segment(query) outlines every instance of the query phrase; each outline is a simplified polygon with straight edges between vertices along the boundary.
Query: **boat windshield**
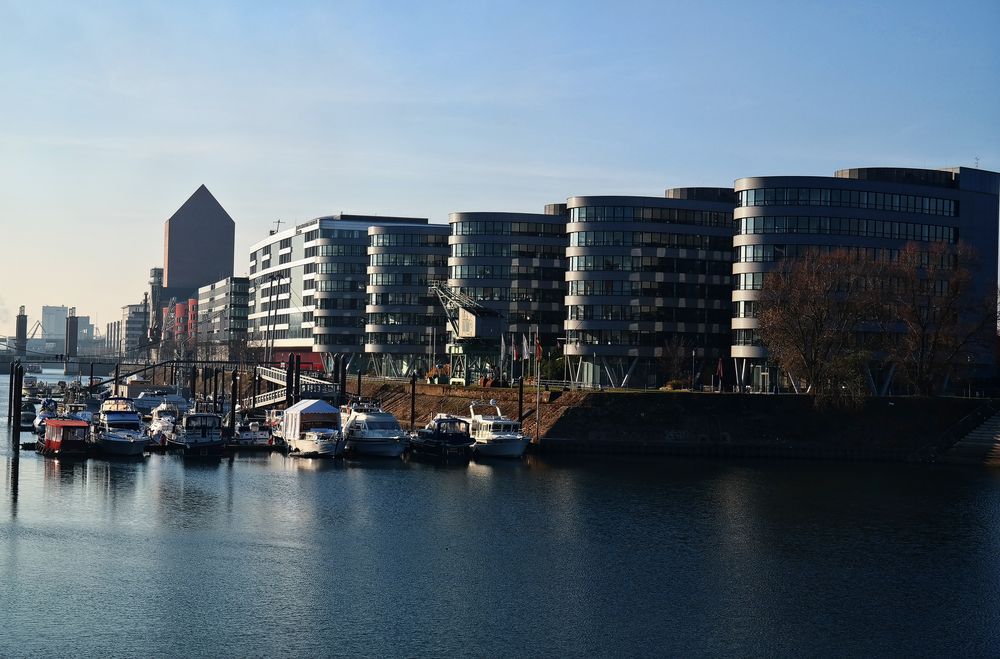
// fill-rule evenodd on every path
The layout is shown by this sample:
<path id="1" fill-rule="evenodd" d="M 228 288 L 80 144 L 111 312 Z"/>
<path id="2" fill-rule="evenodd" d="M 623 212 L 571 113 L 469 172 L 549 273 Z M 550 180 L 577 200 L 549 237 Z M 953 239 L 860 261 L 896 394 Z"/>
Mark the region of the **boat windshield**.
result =
<path id="1" fill-rule="evenodd" d="M 136 421 L 114 421 L 108 422 L 107 426 L 109 429 L 124 430 L 133 430 L 137 431 L 141 429 L 140 424 Z"/>
<path id="2" fill-rule="evenodd" d="M 386 421 L 366 420 L 366 426 L 368 430 L 400 431 L 402 429 L 397 421 Z"/>
<path id="3" fill-rule="evenodd" d="M 504 432 L 502 433 L 516 432 L 519 428 L 519 424 L 511 422 L 505 423 L 493 423 L 490 429 L 494 432 Z"/>
<path id="4" fill-rule="evenodd" d="M 185 419 L 184 424 L 186 428 L 190 429 L 213 428 L 218 428 L 220 424 L 218 417 L 212 416 L 193 416 Z"/>

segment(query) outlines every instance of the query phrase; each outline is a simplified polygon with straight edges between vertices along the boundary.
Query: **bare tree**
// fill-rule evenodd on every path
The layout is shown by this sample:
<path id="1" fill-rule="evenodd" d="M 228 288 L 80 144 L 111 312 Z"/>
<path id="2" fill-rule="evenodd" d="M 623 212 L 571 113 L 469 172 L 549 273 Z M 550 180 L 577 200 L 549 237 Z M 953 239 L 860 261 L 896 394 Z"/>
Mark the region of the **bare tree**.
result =
<path id="1" fill-rule="evenodd" d="M 990 350 L 997 331 L 997 291 L 994 285 L 986 291 L 976 289 L 974 273 L 978 265 L 974 250 L 966 244 L 951 245 L 936 243 L 921 245 L 910 243 L 901 250 L 898 260 L 893 264 L 889 294 L 894 312 L 902 329 L 892 349 L 893 356 L 904 379 L 921 395 L 932 395 L 943 390 L 954 369 L 966 363 L 970 355 Z"/>
<path id="2" fill-rule="evenodd" d="M 884 269 L 883 262 L 843 251 L 827 252 L 816 250 L 800 257 L 779 262 L 777 269 L 765 275 L 758 316 L 760 337 L 770 356 L 801 389 L 824 400 L 858 401 L 867 394 L 866 364 L 875 348 L 871 337 L 881 335 L 877 330 L 884 316 L 885 306 L 879 292 Z"/>

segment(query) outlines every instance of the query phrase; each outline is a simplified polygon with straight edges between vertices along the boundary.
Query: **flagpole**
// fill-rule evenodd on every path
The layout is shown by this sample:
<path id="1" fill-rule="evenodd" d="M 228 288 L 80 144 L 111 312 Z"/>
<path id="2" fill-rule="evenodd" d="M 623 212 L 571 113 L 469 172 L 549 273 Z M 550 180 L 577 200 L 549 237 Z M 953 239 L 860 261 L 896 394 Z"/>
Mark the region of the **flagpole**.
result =
<path id="1" fill-rule="evenodd" d="M 540 440 L 540 361 L 539 361 L 536 348 L 535 353 L 535 369 L 536 391 L 536 415 L 535 438 L 535 443 L 538 444 Z M 540 343 L 537 332 L 537 325 L 536 327 L 535 344 L 537 347 Z"/>

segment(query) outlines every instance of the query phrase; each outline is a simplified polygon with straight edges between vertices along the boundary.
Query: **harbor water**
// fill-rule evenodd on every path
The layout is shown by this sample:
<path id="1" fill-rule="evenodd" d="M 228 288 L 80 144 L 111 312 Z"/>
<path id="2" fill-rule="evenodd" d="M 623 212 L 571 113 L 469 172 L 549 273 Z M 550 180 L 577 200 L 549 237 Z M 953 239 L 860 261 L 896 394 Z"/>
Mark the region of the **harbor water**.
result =
<path id="1" fill-rule="evenodd" d="M 445 467 L 402 460 L 318 461 L 265 453 L 199 463 L 161 454 L 134 461 L 58 460 L 17 450 L 5 426 L 0 435 L 0 656 L 348 656 L 913 655 L 1000 656 L 1000 472 L 945 466 L 630 458 L 525 459 Z M 6 419 L 7 378 L 0 391 Z"/>

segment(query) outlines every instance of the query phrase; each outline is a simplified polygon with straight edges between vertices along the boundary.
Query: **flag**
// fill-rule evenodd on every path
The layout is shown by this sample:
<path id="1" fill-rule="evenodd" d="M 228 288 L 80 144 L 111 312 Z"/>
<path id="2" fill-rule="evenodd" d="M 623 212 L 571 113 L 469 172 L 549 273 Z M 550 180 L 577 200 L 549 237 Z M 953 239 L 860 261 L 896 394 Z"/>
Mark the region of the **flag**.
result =
<path id="1" fill-rule="evenodd" d="M 541 360 L 543 355 L 542 345 L 541 344 L 538 335 L 536 333 L 535 340 L 535 354 L 536 360 Z"/>
<path id="2" fill-rule="evenodd" d="M 500 359 L 501 370 L 503 368 L 503 364 L 505 360 L 506 356 L 506 348 L 505 339 L 503 334 L 501 334 Z"/>
<path id="3" fill-rule="evenodd" d="M 518 347 L 515 336 L 512 333 L 512 357 L 513 361 L 517 361 L 519 358 Z"/>
<path id="4" fill-rule="evenodd" d="M 528 342 L 526 337 L 522 332 L 522 360 L 528 360 L 530 357 Z"/>

